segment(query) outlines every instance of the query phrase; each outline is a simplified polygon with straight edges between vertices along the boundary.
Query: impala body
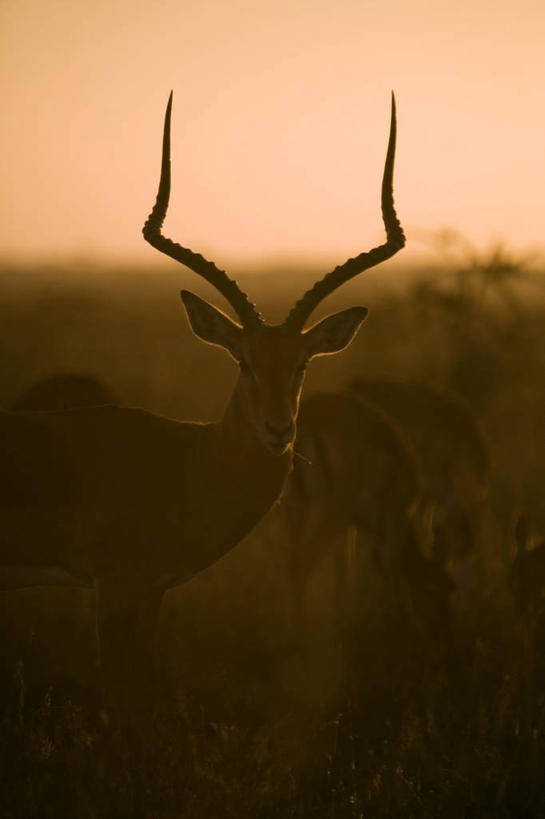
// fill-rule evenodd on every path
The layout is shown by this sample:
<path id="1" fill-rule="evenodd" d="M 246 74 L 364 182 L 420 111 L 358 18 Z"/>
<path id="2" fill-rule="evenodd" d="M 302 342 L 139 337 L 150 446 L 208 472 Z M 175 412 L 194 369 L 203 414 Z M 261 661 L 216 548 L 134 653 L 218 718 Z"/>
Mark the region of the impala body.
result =
<path id="1" fill-rule="evenodd" d="M 307 584 L 318 563 L 326 556 L 333 556 L 336 573 L 336 609 L 342 614 L 346 604 L 351 571 L 346 551 L 348 529 L 352 527 L 364 536 L 365 546 L 371 545 L 387 582 L 387 607 L 397 606 L 403 598 L 416 613 L 428 620 L 439 617 L 446 623 L 450 583 L 438 562 L 431 557 L 431 536 L 418 468 L 412 446 L 403 433 L 381 410 L 351 394 L 317 394 L 303 401 L 300 411 L 296 451 L 304 456 L 295 460 L 280 509 L 287 526 L 290 545 L 290 571 L 294 608 L 300 619 Z"/>
<path id="2" fill-rule="evenodd" d="M 435 532 L 434 545 L 437 556 L 445 562 L 475 555 L 481 538 L 487 510 L 490 466 L 487 445 L 477 420 L 461 400 L 423 385 L 391 381 L 361 379 L 349 385 L 353 392 L 378 407 L 402 428 L 414 447 L 419 468 L 424 492 L 435 502 L 434 526 Z"/>
<path id="3" fill-rule="evenodd" d="M 134 685 L 150 673 L 155 623 L 163 591 L 212 564 L 241 541 L 278 498 L 291 467 L 299 401 L 306 363 L 315 356 L 337 353 L 349 344 L 368 313 L 364 307 L 353 307 L 328 317 L 304 331 L 305 322 L 318 304 L 345 281 L 394 255 L 406 242 L 394 209 L 392 187 L 396 126 L 393 96 L 389 140 L 383 178 L 381 203 L 387 242 L 336 267 L 301 297 L 280 326 L 268 325 L 235 282 L 213 263 L 162 235 L 170 194 L 170 142 L 171 94 L 165 117 L 161 173 L 156 203 L 142 230 L 145 239 L 154 247 L 206 279 L 227 299 L 241 323 L 187 290 L 180 293 L 194 333 L 205 342 L 223 348 L 239 363 L 239 375 L 222 420 L 216 424 L 181 423 L 137 409 L 106 406 L 63 411 L 2 413 L 0 423 L 1 516 L 0 577 L 6 587 L 42 583 L 94 584 L 97 592 L 97 620 L 101 659 L 107 678 L 125 704 L 127 679 Z"/>
<path id="4" fill-rule="evenodd" d="M 107 406 L 58 412 L 3 413 L 1 421 L 2 530 L 0 560 L 5 586 L 9 567 L 28 567 L 28 582 L 38 585 L 48 578 L 38 570 L 63 569 L 77 584 L 92 585 L 95 577 L 122 577 L 138 581 L 140 575 L 161 589 L 179 583 L 203 569 L 235 545 L 267 511 L 280 492 L 291 463 L 290 450 L 277 457 L 249 434 L 244 442 L 232 427 L 230 412 L 221 425 L 180 423 L 136 409 Z"/>

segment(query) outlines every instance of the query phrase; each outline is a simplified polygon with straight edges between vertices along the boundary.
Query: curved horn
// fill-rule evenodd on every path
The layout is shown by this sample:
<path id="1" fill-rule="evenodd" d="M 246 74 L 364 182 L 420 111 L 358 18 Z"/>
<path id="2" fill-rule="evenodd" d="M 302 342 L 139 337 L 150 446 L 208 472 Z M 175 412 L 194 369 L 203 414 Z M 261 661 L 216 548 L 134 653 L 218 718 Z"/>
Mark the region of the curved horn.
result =
<path id="1" fill-rule="evenodd" d="M 166 109 L 164 125 L 161 173 L 159 187 L 156 202 L 151 213 L 145 223 L 142 232 L 145 240 L 158 250 L 185 265 L 212 284 L 227 300 L 236 312 L 245 327 L 263 325 L 263 319 L 235 281 L 229 278 L 225 272 L 199 254 L 172 241 L 162 235 L 161 230 L 168 209 L 171 182 L 170 137 L 170 128 L 172 101 L 172 91 Z"/>
<path id="2" fill-rule="evenodd" d="M 396 113 L 395 98 L 392 91 L 391 119 L 389 139 L 382 182 L 381 204 L 383 220 L 387 239 L 386 243 L 346 261 L 313 285 L 294 306 L 285 320 L 284 325 L 293 328 L 302 329 L 306 320 L 323 299 L 344 283 L 362 272 L 388 259 L 405 245 L 405 235 L 395 212 L 393 196 L 393 175 L 396 139 Z"/>

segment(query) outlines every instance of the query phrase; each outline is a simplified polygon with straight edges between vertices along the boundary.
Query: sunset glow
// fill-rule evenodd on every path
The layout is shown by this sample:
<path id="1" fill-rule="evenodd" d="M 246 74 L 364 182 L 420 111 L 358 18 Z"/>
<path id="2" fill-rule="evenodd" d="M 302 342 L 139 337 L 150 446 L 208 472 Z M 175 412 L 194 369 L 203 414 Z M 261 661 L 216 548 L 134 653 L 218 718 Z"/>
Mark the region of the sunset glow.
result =
<path id="1" fill-rule="evenodd" d="M 452 226 L 481 247 L 499 238 L 512 248 L 543 246 L 545 110 L 543 95 L 545 10 L 542 0 L 465 0 L 461 2 L 352 0 L 254 3 L 247 0 L 212 0 L 70 3 L 66 0 L 9 0 L 0 7 L 4 80 L 2 170 L 4 192 L 1 221 L 3 257 L 34 259 L 85 254 L 105 261 L 124 258 L 145 264 L 158 259 L 142 241 L 140 229 L 154 201 L 158 177 L 162 119 L 168 92 L 173 88 L 173 196 L 165 233 L 223 263 L 282 258 L 341 260 L 381 240 L 379 189 L 388 131 L 390 88 L 396 90 L 399 129 L 395 184 L 396 203 L 410 240 L 406 255 L 427 250 L 421 239 L 425 232 Z"/>

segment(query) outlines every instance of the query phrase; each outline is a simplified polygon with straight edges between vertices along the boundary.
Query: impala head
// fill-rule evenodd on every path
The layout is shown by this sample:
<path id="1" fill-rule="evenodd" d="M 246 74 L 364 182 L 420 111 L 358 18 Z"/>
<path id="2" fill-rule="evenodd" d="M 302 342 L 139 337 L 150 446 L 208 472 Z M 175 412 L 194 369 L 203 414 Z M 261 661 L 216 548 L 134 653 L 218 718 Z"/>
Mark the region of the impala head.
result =
<path id="1" fill-rule="evenodd" d="M 382 185 L 382 212 L 387 238 L 385 243 L 342 264 L 313 285 L 294 306 L 282 324 L 274 326 L 268 325 L 246 295 L 226 273 L 200 255 L 164 237 L 161 232 L 168 206 L 170 191 L 170 126 L 172 99 L 171 93 L 165 114 L 161 175 L 156 203 L 143 228 L 144 238 L 157 249 L 188 267 L 211 283 L 228 301 L 240 320 L 240 324 L 228 317 L 225 313 L 188 291 L 182 291 L 182 297 L 193 331 L 205 342 L 225 348 L 239 362 L 240 372 L 237 390 L 245 408 L 246 418 L 264 445 L 274 454 L 281 455 L 294 441 L 299 400 L 306 365 L 315 356 L 335 354 L 349 345 L 367 315 L 367 308 L 354 307 L 327 317 L 305 331 L 305 321 L 323 299 L 345 282 L 367 269 L 389 258 L 405 245 L 405 238 L 394 208 L 392 186 L 396 131 L 395 102 L 392 94 L 391 126 Z"/>
<path id="2" fill-rule="evenodd" d="M 247 328 L 236 323 L 221 311 L 188 291 L 181 292 L 193 331 L 201 340 L 224 347 L 239 364 L 238 395 L 244 407 L 246 419 L 253 427 L 260 440 L 275 454 L 282 454 L 295 438 L 296 420 L 301 390 L 307 363 L 316 356 L 336 353 L 348 345 L 366 316 L 367 310 L 361 307 L 355 307 L 328 317 L 304 332 L 285 324 L 274 326 L 263 324 Z"/>

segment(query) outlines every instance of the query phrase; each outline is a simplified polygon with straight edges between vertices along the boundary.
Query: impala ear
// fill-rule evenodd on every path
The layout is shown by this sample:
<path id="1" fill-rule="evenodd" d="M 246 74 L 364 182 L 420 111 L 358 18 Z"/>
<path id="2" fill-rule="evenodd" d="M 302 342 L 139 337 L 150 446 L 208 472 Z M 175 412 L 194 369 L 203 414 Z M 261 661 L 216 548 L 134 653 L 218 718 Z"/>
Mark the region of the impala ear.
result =
<path id="1" fill-rule="evenodd" d="M 240 358 L 240 352 L 242 328 L 223 312 L 206 301 L 187 290 L 182 290 L 180 294 L 185 307 L 192 330 L 199 338 L 208 343 L 224 348 L 236 359 Z"/>
<path id="2" fill-rule="evenodd" d="M 306 342 L 307 354 L 309 359 L 315 356 L 334 354 L 346 348 L 352 341 L 368 313 L 367 307 L 353 307 L 327 317 L 313 326 L 302 335 Z"/>

